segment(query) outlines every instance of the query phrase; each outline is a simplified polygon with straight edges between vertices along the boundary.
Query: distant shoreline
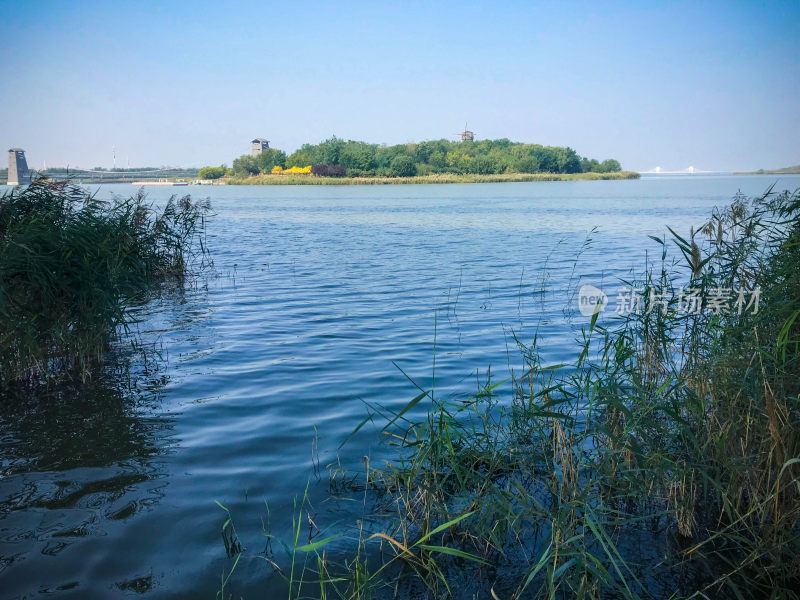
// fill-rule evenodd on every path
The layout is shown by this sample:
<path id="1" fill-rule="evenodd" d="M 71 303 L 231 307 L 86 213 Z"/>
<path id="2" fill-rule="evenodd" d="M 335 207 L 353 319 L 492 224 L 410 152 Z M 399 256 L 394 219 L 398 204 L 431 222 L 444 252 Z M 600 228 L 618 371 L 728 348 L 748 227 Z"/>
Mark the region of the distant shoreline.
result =
<path id="1" fill-rule="evenodd" d="M 778 169 L 765 170 L 761 169 L 754 171 L 737 171 L 732 174 L 737 175 L 777 175 L 800 174 L 800 165 L 796 166 Z"/>
<path id="2" fill-rule="evenodd" d="M 640 173 L 632 171 L 621 171 L 608 173 L 579 173 L 569 174 L 547 173 L 524 174 L 526 173 L 480 175 L 476 174 L 434 174 L 422 176 L 398 177 L 325 177 L 310 175 L 296 175 L 264 174 L 251 176 L 244 178 L 228 178 L 221 180 L 228 185 L 387 185 L 420 184 L 483 183 L 555 181 L 623 180 L 640 178 Z"/>

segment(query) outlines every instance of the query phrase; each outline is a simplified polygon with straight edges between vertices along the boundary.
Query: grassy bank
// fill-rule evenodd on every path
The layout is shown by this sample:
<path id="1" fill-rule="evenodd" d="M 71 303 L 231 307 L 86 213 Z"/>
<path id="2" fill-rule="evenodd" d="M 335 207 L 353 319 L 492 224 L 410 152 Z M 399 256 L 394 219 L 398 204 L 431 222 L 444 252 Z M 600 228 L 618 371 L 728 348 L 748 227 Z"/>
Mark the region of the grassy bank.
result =
<path id="1" fill-rule="evenodd" d="M 784 168 L 767 170 L 763 169 L 760 169 L 756 171 L 734 172 L 735 175 L 759 175 L 768 174 L 772 175 L 791 174 L 800 174 L 800 165 L 796 165 L 798 166 L 793 166 Z"/>
<path id="2" fill-rule="evenodd" d="M 597 317 L 587 319 L 573 363 L 544 365 L 535 342 L 520 346 L 524 368 L 506 381 L 495 382 L 489 373 L 474 393 L 447 399 L 436 394 L 435 382 L 417 382 L 417 395 L 395 414 L 376 404 L 355 431 L 373 422 L 392 447 L 390 463 L 372 464 L 367 458 L 351 470 L 331 468 L 331 491 L 340 498 L 363 503 L 364 518 L 349 528 L 337 523 L 326 529 L 320 521 L 325 514 L 300 500 L 286 559 L 272 563 L 287 583 L 287 597 L 344 598 L 585 598 L 800 598 L 800 192 L 786 193 L 747 200 L 738 196 L 728 208 L 714 212 L 700 231 L 654 241 L 662 261 L 628 282 L 646 299 L 642 308 L 603 327 Z M 692 288 L 705 303 L 721 290 L 743 291 L 749 303 L 740 310 L 684 310 L 682 289 Z M 318 528 L 305 544 L 300 532 L 309 522 Z M 423 419 L 411 418 L 422 407 L 428 408 Z M 751 304 L 758 289 L 760 303 Z M 354 545 L 339 545 L 349 537 Z"/>
<path id="3" fill-rule="evenodd" d="M 83 376 L 91 363 L 101 359 L 111 339 L 128 326 L 128 310 L 131 305 L 142 302 L 162 283 L 169 280 L 180 281 L 187 274 L 190 258 L 202 243 L 203 217 L 207 207 L 191 201 L 190 197 L 172 197 L 160 211 L 148 206 L 142 193 L 127 199 L 104 203 L 72 183 L 39 179 L 25 188 L 16 188 L 0 197 L 0 383 L 34 381 L 57 373 L 74 371 Z"/>
<path id="4" fill-rule="evenodd" d="M 422 176 L 402 177 L 320 177 L 312 175 L 281 175 L 265 174 L 241 178 L 229 178 L 224 180 L 230 185 L 365 185 L 475 183 L 518 182 L 555 181 L 615 180 L 624 179 L 639 179 L 639 173 L 628 171 L 609 173 L 583 173 L 567 174 L 545 173 L 527 174 L 521 173 L 488 175 L 466 174 L 434 174 Z"/>

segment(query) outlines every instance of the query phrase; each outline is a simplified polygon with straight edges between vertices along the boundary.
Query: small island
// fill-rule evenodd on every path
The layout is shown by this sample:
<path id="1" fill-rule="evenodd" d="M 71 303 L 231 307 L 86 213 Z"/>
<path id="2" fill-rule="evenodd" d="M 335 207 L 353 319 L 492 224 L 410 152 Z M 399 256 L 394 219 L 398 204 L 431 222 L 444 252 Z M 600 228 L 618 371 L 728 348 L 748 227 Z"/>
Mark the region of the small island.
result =
<path id="1" fill-rule="evenodd" d="M 269 141 L 263 138 L 252 139 L 250 154 L 237 157 L 230 168 L 225 165 L 201 168 L 198 175 L 203 182 L 239 185 L 329 185 L 463 183 L 595 180 L 608 179 L 638 179 L 639 173 L 623 170 L 616 159 L 599 160 L 582 157 L 572 148 L 515 142 L 505 139 L 475 141 L 473 133 L 465 130 L 458 143 L 444 139 L 388 146 L 332 137 L 318 144 L 306 144 L 290 155 L 269 146 Z"/>

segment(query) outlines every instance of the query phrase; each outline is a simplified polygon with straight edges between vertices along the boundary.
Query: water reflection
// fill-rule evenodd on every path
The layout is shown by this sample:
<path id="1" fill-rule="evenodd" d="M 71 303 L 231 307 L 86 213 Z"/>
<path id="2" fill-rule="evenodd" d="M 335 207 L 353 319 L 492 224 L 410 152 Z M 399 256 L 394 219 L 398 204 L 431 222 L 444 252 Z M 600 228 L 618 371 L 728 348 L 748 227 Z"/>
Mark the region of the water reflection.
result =
<path id="1" fill-rule="evenodd" d="M 51 572 L 60 564 L 51 559 L 66 550 L 77 551 L 90 540 L 106 537 L 117 523 L 124 523 L 159 502 L 166 484 L 165 472 L 160 466 L 158 458 L 172 450 L 173 418 L 153 415 L 152 408 L 160 402 L 161 391 L 168 379 L 163 375 L 145 371 L 137 364 L 135 355 L 117 356 L 110 362 L 119 365 L 113 369 L 98 369 L 87 382 L 63 380 L 33 389 L 6 389 L 0 405 L 0 574 L 5 594 L 30 592 L 32 582 L 42 582 L 42 573 Z M 79 579 L 65 569 L 57 584 L 33 589 L 39 592 L 66 591 L 78 586 Z M 121 589 L 141 589 L 143 584 L 138 579 L 135 584 L 120 581 Z"/>

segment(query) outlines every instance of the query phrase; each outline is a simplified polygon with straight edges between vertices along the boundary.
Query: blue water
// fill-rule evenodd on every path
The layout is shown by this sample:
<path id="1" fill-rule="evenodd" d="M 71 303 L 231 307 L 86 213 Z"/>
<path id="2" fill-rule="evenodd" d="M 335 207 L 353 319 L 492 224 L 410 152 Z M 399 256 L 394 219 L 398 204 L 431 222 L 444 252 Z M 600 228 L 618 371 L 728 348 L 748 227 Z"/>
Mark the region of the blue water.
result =
<path id="1" fill-rule="evenodd" d="M 328 502 L 327 465 L 340 462 L 356 470 L 363 455 L 378 456 L 379 424 L 368 424 L 340 451 L 338 446 L 367 413 L 366 402 L 399 409 L 418 393 L 399 367 L 424 388 L 431 385 L 435 357 L 435 386 L 440 397 L 467 397 L 490 368 L 498 381 L 523 365 L 514 337 L 527 344 L 537 335 L 546 363 L 574 360 L 577 338 L 587 319 L 575 311 L 574 290 L 582 282 L 616 290 L 617 280 L 660 249 L 647 235 L 663 236 L 668 225 L 680 232 L 701 226 L 713 206 L 727 203 L 737 191 L 757 195 L 778 179 L 778 188 L 799 188 L 799 176 L 687 176 L 621 181 L 402 186 L 330 186 L 153 188 L 147 192 L 156 204 L 177 191 L 211 199 L 215 215 L 208 220 L 207 243 L 215 263 L 183 291 L 170 291 L 137 310 L 138 331 L 162 356 L 143 361 L 120 347 L 118 366 L 83 386 L 62 386 L 36 398 L 5 399 L 0 418 L 0 599 L 54 595 L 60 598 L 113 597 L 140 594 L 156 597 L 212 597 L 233 561 L 226 557 L 220 531 L 225 516 L 216 499 L 232 511 L 241 541 L 247 548 L 231 581 L 231 590 L 246 597 L 268 597 L 279 586 L 271 568 L 257 555 L 266 547 L 261 525 L 269 507 L 270 533 L 288 539 L 293 500 L 310 483 L 310 496 L 325 523 L 356 518 L 346 503 Z M 99 196 L 132 193 L 129 184 L 99 187 Z"/>

